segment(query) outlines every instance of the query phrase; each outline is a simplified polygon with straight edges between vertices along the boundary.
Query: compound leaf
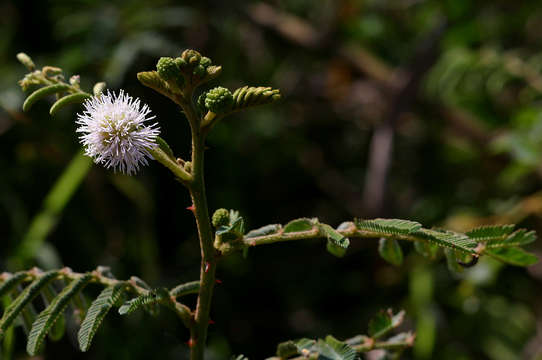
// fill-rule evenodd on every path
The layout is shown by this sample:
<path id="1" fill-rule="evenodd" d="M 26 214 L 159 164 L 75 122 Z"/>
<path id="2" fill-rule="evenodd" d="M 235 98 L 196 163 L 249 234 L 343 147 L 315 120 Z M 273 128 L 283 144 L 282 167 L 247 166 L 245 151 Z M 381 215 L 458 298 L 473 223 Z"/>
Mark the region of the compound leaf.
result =
<path id="1" fill-rule="evenodd" d="M 23 104 L 23 111 L 25 112 L 29 110 L 35 102 L 44 97 L 50 95 L 66 91 L 70 89 L 70 86 L 66 84 L 56 84 L 54 85 L 46 86 L 39 89 L 30 94 L 27 98 Z"/>
<path id="2" fill-rule="evenodd" d="M 512 265 L 521 266 L 529 266 L 534 264 L 538 262 L 538 258 L 533 254 L 527 252 L 517 247 L 502 247 L 491 249 L 486 251 L 486 254 L 501 261 Z"/>
<path id="3" fill-rule="evenodd" d="M 333 255 L 339 257 L 343 257 L 346 253 L 348 247 L 350 243 L 349 239 L 347 238 L 327 224 L 319 224 L 320 229 L 326 234 L 327 238 L 327 250 Z"/>
<path id="4" fill-rule="evenodd" d="M 299 218 L 301 219 L 296 219 L 291 221 L 285 225 L 283 229 L 283 233 L 286 233 L 299 232 L 312 230 L 316 222 L 314 219 L 304 218 Z"/>
<path id="5" fill-rule="evenodd" d="M 372 318 L 369 323 L 368 332 L 371 337 L 375 339 L 379 338 L 385 335 L 395 328 L 399 326 L 404 320 L 405 312 L 401 311 L 394 315 L 390 309 L 386 311 L 381 311 Z"/>
<path id="6" fill-rule="evenodd" d="M 21 312 L 40 292 L 43 288 L 57 276 L 59 272 L 55 270 L 47 272 L 42 275 L 25 288 L 9 306 L 5 311 L 0 321 L 0 339 L 7 329 Z"/>
<path id="7" fill-rule="evenodd" d="M 128 301 L 123 304 L 119 309 L 119 314 L 121 315 L 130 314 L 136 310 L 143 306 L 155 304 L 161 302 L 169 297 L 169 292 L 163 288 L 159 288 L 151 291 L 147 294 L 139 296 Z"/>
<path id="8" fill-rule="evenodd" d="M 125 289 L 125 285 L 123 282 L 119 282 L 104 289 L 96 299 L 92 303 L 87 312 L 86 316 L 81 325 L 81 327 L 78 333 L 78 340 L 81 351 L 87 351 L 98 328 L 109 311 L 121 297 Z"/>
<path id="9" fill-rule="evenodd" d="M 397 266 L 401 265 L 403 261 L 403 253 L 400 246 L 398 241 L 392 238 L 381 238 L 379 242 L 379 247 L 378 249 L 381 257 L 391 264 Z"/>
<path id="10" fill-rule="evenodd" d="M 324 340 L 320 339 L 317 344 L 319 355 L 318 359 L 325 360 L 355 360 L 357 356 L 356 351 L 351 347 L 345 343 L 338 340 L 329 334 Z"/>
<path id="11" fill-rule="evenodd" d="M 87 273 L 82 276 L 70 282 L 48 306 L 38 315 L 33 324 L 28 338 L 27 347 L 27 352 L 32 356 L 36 356 L 45 337 L 53 325 L 62 314 L 69 302 L 76 295 L 92 280 L 92 274 Z"/>
<path id="12" fill-rule="evenodd" d="M 355 223 L 357 228 L 364 231 L 373 232 L 377 234 L 377 236 L 388 237 L 396 235 L 407 235 L 412 233 L 421 229 L 422 225 L 417 222 L 407 220 L 395 219 L 384 219 L 378 218 L 373 220 L 368 220 L 356 219 Z"/>
<path id="13" fill-rule="evenodd" d="M 77 93 L 76 93 L 65 96 L 56 101 L 51 107 L 49 113 L 50 111 L 50 115 L 54 115 L 62 108 L 67 105 L 75 103 L 80 103 L 87 99 L 91 97 L 89 94 L 81 92 Z"/>
<path id="14" fill-rule="evenodd" d="M 250 238 L 268 235 L 277 233 L 281 228 L 281 224 L 270 224 L 257 229 L 252 230 L 248 232 L 245 236 L 245 238 Z"/>
<path id="15" fill-rule="evenodd" d="M 15 288 L 18 284 L 24 281 L 27 276 L 26 272 L 19 272 L 12 275 L 0 285 L 0 297 L 4 296 L 5 295 Z"/>
<path id="16" fill-rule="evenodd" d="M 489 243 L 504 240 L 513 230 L 515 226 L 507 224 L 508 225 L 488 225 L 475 228 L 467 232 L 466 235 L 478 242 L 482 242 Z"/>

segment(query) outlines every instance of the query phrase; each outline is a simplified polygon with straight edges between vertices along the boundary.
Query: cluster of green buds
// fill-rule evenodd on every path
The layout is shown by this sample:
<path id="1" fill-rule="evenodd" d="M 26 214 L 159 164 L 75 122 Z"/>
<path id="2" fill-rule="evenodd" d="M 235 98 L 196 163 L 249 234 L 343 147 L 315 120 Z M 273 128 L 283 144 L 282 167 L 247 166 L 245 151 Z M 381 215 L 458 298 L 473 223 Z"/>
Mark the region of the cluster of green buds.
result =
<path id="1" fill-rule="evenodd" d="M 166 81 L 171 88 L 179 93 L 186 84 L 193 88 L 205 82 L 215 78 L 220 74 L 221 66 L 213 66 L 210 58 L 201 55 L 198 51 L 189 49 L 182 52 L 181 56 L 176 58 L 168 57 L 164 57 L 160 58 L 156 66 L 158 75 L 162 80 Z"/>
<path id="2" fill-rule="evenodd" d="M 244 249 L 245 245 L 241 241 L 245 232 L 245 227 L 243 218 L 240 216 L 238 211 L 221 208 L 215 211 L 212 217 L 212 225 L 216 228 L 214 246 L 218 250 L 223 254 L 230 253 L 234 251 Z"/>

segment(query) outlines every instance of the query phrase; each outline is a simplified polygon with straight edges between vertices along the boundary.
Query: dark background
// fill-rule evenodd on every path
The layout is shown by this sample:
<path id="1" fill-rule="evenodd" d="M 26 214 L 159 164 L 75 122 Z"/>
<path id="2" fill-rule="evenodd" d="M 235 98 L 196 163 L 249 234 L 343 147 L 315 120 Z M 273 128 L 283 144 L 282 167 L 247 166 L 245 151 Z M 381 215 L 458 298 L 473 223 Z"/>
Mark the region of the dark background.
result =
<path id="1" fill-rule="evenodd" d="M 208 142 L 206 170 L 210 209 L 225 207 L 239 210 L 250 228 L 313 216 L 335 226 L 354 217 L 400 217 L 460 231 L 485 223 L 516 223 L 533 230 L 542 231 L 542 101 L 542 3 L 535 1 L 402 0 L 330 0 L 224 1 L 8 1 L 0 1 L 0 264 L 3 270 L 14 271 L 37 265 L 43 268 L 65 265 L 84 272 L 107 264 L 118 278 L 141 277 L 155 288 L 198 279 L 199 250 L 187 192 L 156 162 L 134 177 L 127 177 L 94 165 L 78 188 L 63 200 L 43 201 L 80 146 L 74 133 L 76 105 L 50 118 L 47 101 L 39 101 L 28 114 L 20 110 L 25 96 L 17 84 L 26 71 L 15 59 L 16 52 L 26 51 L 38 65 L 60 66 L 68 77 L 80 73 L 83 88 L 90 90 L 96 81 L 106 81 L 110 89 L 123 89 L 147 102 L 157 116 L 164 136 L 179 157 L 189 158 L 189 126 L 173 103 L 137 82 L 135 73 L 153 69 L 159 56 L 178 56 L 184 48 L 194 48 L 223 66 L 223 75 L 209 86 L 269 85 L 280 89 L 284 97 L 279 103 L 234 115 L 217 125 Z M 542 355 L 541 265 L 523 269 L 485 261 L 461 275 L 451 274 L 442 260 L 431 263 L 417 255 L 410 244 L 402 244 L 407 258 L 401 267 L 393 267 L 378 257 L 377 240 L 353 240 L 346 257 L 338 259 L 325 252 L 325 241 L 311 240 L 253 248 L 246 259 L 236 255 L 222 261 L 216 275 L 224 282 L 216 288 L 209 337 L 209 359 L 226 359 L 238 353 L 258 360 L 273 355 L 277 343 L 291 338 L 335 336 L 342 339 L 365 332 L 370 316 L 382 308 L 407 309 L 406 329 L 414 329 L 419 333 L 415 348 L 404 355 L 404 359 L 541 359 Z M 164 309 L 156 320 L 142 311 L 125 318 L 111 312 L 87 354 L 77 351 L 74 322 L 60 342 L 48 342 L 44 359 L 186 359 L 188 332 Z M 24 359 L 25 331 L 17 327 L 13 358 Z M 30 237 L 42 245 L 37 252 L 20 253 L 20 246 Z M 36 216 L 47 221 L 28 233 Z M 89 286 L 87 302 L 100 290 Z"/>

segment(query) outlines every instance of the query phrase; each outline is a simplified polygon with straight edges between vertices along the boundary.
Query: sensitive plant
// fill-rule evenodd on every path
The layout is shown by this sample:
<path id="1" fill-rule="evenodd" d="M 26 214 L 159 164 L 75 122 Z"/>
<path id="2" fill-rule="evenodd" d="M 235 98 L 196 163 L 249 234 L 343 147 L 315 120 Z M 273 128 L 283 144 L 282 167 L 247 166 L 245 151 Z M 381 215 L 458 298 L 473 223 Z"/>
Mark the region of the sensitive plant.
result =
<path id="1" fill-rule="evenodd" d="M 69 305 L 76 308 L 81 318 L 78 340 L 81 351 L 88 350 L 108 312 L 117 308 L 120 314 L 127 315 L 141 309 L 154 314 L 157 307 L 165 307 L 178 317 L 191 334 L 187 342 L 191 360 L 203 359 L 217 270 L 220 259 L 238 252 L 248 256 L 251 247 L 274 243 L 307 239 L 324 239 L 327 251 L 337 257 L 345 257 L 351 240 L 366 238 L 379 240 L 378 250 L 383 259 L 396 266 L 403 263 L 403 252 L 400 241 L 413 243 L 415 251 L 436 261 L 444 257 L 453 272 L 475 265 L 480 257 L 487 256 L 512 265 L 527 266 L 535 263 L 538 258 L 521 248 L 535 240 L 535 233 L 508 224 L 478 227 L 463 234 L 443 229 L 429 229 L 414 221 L 397 219 L 351 219 L 334 227 L 316 218 L 299 218 L 284 224 L 271 224 L 247 232 L 243 217 L 236 210 L 218 209 L 210 217 L 204 178 L 204 154 L 207 135 L 227 116 L 250 107 L 274 103 L 281 98 L 279 90 L 268 87 L 242 87 L 233 91 L 221 86 L 198 92 L 200 86 L 218 78 L 222 68 L 195 50 L 185 50 L 178 58 L 164 57 L 159 59 L 155 71 L 140 72 L 136 76 L 141 83 L 172 100 L 182 111 L 190 126 L 192 138 L 191 159 L 180 159 L 160 135 L 160 115 L 153 112 L 141 100 L 133 98 L 122 90 L 106 90 L 105 83 L 97 83 L 91 93 L 81 90 L 79 76 L 72 76 L 67 83 L 60 68 L 46 66 L 39 70 L 26 54 L 19 54 L 18 58 L 30 71 L 20 82 L 22 89 L 31 91 L 22 108 L 26 111 L 38 100 L 55 94 L 56 100 L 50 109 L 51 116 L 68 104 L 82 103 L 83 108 L 76 117 L 77 132 L 85 153 L 97 163 L 118 172 L 134 174 L 150 160 L 155 160 L 166 167 L 191 196 L 192 204 L 189 208 L 194 214 L 201 251 L 200 278 L 171 288 L 154 288 L 135 276 L 126 280 L 116 279 L 108 268 L 98 266 L 94 271 L 81 273 L 65 268 L 45 271 L 37 268 L 0 275 L 0 296 L 7 300 L 0 324 L 0 337 L 4 337 L 19 318 L 28 331 L 27 352 L 33 356 L 41 351 L 47 335 L 54 341 L 64 334 L 64 312 Z M 363 353 L 378 349 L 393 358 L 397 358 L 415 342 L 415 332 L 407 330 L 395 333 L 405 318 L 405 311 L 382 310 L 370 321 L 366 333 L 343 340 L 328 335 L 321 338 L 288 340 L 278 345 L 276 356 L 269 359 L 357 359 Z M 89 284 L 103 289 L 88 307 L 76 299 Z M 197 294 L 197 306 L 193 309 L 183 303 L 182 298 L 192 294 Z M 39 295 L 43 298 L 42 311 L 34 315 L 29 309 L 36 303 Z M 236 359 L 247 359 L 241 355 Z"/>

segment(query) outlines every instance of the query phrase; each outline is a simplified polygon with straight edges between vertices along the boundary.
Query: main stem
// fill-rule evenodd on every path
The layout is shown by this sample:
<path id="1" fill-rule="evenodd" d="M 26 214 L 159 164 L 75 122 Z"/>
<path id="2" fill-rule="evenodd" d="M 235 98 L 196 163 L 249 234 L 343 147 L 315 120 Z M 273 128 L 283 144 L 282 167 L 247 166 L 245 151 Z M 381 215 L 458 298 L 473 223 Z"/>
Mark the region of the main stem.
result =
<path id="1" fill-rule="evenodd" d="M 216 251 L 213 245 L 213 234 L 210 221 L 205 189 L 204 174 L 204 150 L 205 134 L 202 133 L 199 124 L 199 120 L 195 112 L 193 103 L 189 103 L 184 110 L 190 122 L 192 130 L 192 174 L 193 178 L 189 187 L 194 209 L 200 243 L 201 253 L 200 278 L 200 287 L 194 319 L 194 325 L 191 329 L 191 338 L 189 343 L 191 350 L 190 360 L 203 360 L 208 327 L 210 318 L 210 312 L 212 296 L 215 282 L 215 274 L 217 262 Z"/>

